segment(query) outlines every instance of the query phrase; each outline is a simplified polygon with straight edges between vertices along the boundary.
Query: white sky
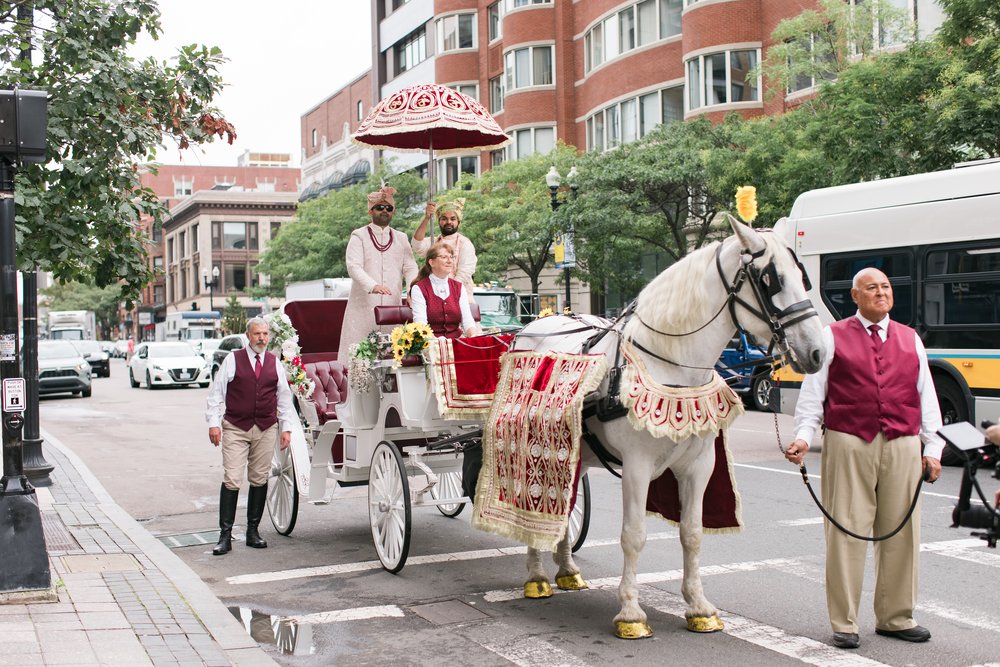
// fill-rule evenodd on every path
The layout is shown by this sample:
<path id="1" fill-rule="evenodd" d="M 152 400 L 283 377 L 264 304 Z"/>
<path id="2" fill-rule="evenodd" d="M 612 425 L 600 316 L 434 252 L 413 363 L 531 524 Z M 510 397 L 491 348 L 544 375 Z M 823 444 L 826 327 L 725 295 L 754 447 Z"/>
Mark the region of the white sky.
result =
<path id="1" fill-rule="evenodd" d="M 293 166 L 301 165 L 300 119 L 301 115 L 371 67 L 370 1 L 364 0 L 165 0 L 160 0 L 162 37 L 156 42 L 144 34 L 134 53 L 136 57 L 154 56 L 161 60 L 175 53 L 179 46 L 194 43 L 219 47 L 229 60 L 220 69 L 226 87 L 214 102 L 236 129 L 237 139 L 231 146 L 217 137 L 211 144 L 181 152 L 172 147 L 158 152 L 158 161 L 167 164 L 188 164 L 212 166 L 235 166 L 237 157 L 245 151 L 291 153 Z"/>

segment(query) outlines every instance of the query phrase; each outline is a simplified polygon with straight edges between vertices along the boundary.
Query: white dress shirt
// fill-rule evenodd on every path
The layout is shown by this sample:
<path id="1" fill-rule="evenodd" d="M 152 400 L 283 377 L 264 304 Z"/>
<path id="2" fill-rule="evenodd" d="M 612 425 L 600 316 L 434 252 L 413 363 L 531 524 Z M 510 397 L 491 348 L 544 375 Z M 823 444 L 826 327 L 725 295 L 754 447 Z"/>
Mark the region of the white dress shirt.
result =
<path id="1" fill-rule="evenodd" d="M 207 402 L 206 419 L 210 428 L 215 427 L 220 427 L 226 410 L 226 393 L 229 382 L 235 377 L 236 367 L 236 355 L 241 354 L 246 355 L 253 369 L 257 354 L 248 346 L 239 350 L 234 351 L 225 357 L 210 387 Z M 277 407 L 278 417 L 282 431 L 291 431 L 293 424 L 297 418 L 293 406 L 291 392 L 283 365 L 276 355 L 272 355 L 275 360 L 278 379 L 277 386 Z M 261 354 L 261 363 L 264 364 L 265 356 Z"/>
<path id="2" fill-rule="evenodd" d="M 418 285 L 414 285 L 408 294 L 414 323 L 428 324 L 426 299 Z M 477 325 L 470 310 L 466 287 L 462 284 L 459 299 L 462 320 L 461 325 L 463 334 Z M 442 299 L 447 299 L 450 295 L 449 277 L 440 278 L 431 272 L 429 279 L 435 295 Z"/>
<path id="3" fill-rule="evenodd" d="M 821 369 L 815 373 L 806 376 L 802 384 L 795 410 L 795 427 L 796 437 L 810 444 L 824 416 L 824 404 L 827 393 L 829 367 L 834 356 L 835 342 L 831 328 L 826 326 L 822 333 L 827 354 Z M 940 459 L 945 443 L 937 433 L 942 425 L 940 410 L 927 362 L 926 350 L 918 335 L 914 334 L 916 351 L 919 361 L 917 388 L 920 399 L 921 413 L 921 429 L 919 435 L 925 445 L 923 455 L 934 458 Z M 858 313 L 855 315 L 866 332 L 873 323 L 878 325 L 880 338 L 885 342 L 890 318 L 887 316 L 878 323 L 870 322 Z"/>

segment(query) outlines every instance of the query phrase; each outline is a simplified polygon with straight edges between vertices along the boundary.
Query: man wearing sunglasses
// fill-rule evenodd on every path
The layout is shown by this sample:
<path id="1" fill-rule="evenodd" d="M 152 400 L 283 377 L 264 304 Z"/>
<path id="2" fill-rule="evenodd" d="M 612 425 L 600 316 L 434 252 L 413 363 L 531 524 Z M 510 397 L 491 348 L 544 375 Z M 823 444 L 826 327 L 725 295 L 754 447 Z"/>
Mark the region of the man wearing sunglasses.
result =
<path id="1" fill-rule="evenodd" d="M 380 189 L 367 195 L 370 223 L 352 232 L 346 250 L 346 263 L 352 286 L 342 326 L 338 359 L 347 364 L 350 346 L 360 341 L 375 329 L 374 307 L 378 305 L 401 305 L 402 284 L 412 282 L 418 271 L 407 236 L 389 226 L 395 212 L 394 187 L 383 185 Z"/>

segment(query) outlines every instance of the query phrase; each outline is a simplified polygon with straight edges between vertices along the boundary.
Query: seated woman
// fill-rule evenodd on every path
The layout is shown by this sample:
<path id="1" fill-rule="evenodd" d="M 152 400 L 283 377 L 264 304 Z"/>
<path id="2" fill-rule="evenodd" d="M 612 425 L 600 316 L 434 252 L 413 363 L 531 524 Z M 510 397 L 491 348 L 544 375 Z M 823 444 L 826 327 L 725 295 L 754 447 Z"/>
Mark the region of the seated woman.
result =
<path id="1" fill-rule="evenodd" d="M 454 338 L 478 335 L 480 330 L 472 315 L 465 286 L 450 277 L 455 262 L 454 251 L 447 243 L 437 242 L 427 252 L 426 261 L 410 287 L 409 296 L 414 322 L 428 324 L 436 336 Z"/>

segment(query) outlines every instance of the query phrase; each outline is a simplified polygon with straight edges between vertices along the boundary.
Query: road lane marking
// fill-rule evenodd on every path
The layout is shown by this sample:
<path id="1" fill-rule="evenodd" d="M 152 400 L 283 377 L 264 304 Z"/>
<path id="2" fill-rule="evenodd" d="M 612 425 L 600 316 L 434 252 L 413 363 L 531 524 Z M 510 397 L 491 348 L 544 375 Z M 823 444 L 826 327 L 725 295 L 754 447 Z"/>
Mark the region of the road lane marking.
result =
<path id="1" fill-rule="evenodd" d="M 379 606 L 361 607 L 349 609 L 333 610 L 303 615 L 283 616 L 280 620 L 292 623 L 313 625 L 318 624 L 324 624 L 381 618 L 401 618 L 405 616 L 404 612 L 398 605 L 383 605 Z"/>
<path id="2" fill-rule="evenodd" d="M 790 657 L 807 664 L 820 665 L 827 667 L 878 667 L 886 664 L 832 646 L 807 637 L 790 634 L 779 628 L 755 621 L 723 610 L 718 611 L 725 625 L 723 633 L 773 652 Z M 643 605 L 661 612 L 684 619 L 687 606 L 681 596 L 654 588 L 647 588 L 642 590 L 641 597 Z"/>
<path id="3" fill-rule="evenodd" d="M 707 566 L 700 568 L 700 572 L 703 577 L 740 572 L 747 572 L 769 568 L 786 568 L 799 565 L 799 559 L 778 558 L 759 561 L 746 561 L 721 565 Z M 679 580 L 683 577 L 683 569 L 676 569 L 666 571 L 637 574 L 637 581 L 640 585 L 660 583 Z M 524 598 L 522 587 L 489 591 L 483 594 L 485 601 L 490 602 L 499 602 Z M 617 588 L 620 582 L 621 576 L 587 579 L 590 589 L 604 589 Z M 562 591 L 555 587 L 552 592 L 557 593 Z"/>
<path id="4" fill-rule="evenodd" d="M 1000 624 L 995 616 L 972 612 L 968 607 L 960 609 L 952 607 L 941 601 L 931 600 L 917 604 L 917 611 L 926 612 L 953 622 L 959 625 L 981 629 L 1000 633 Z"/>
<path id="5" fill-rule="evenodd" d="M 382 567 L 380 561 L 375 560 L 335 565 L 310 567 L 279 571 L 246 574 L 227 577 L 224 582 L 231 585 L 237 585 L 263 583 L 321 576 L 341 575 L 378 569 Z M 512 546 L 499 548 L 409 557 L 406 565 L 423 565 L 454 561 L 485 559 L 526 554 L 528 549 L 524 546 Z M 619 545 L 619 540 L 614 538 L 587 541 L 582 548 L 593 548 Z M 678 532 L 652 533 L 647 536 L 647 541 L 678 539 Z"/>
<path id="6" fill-rule="evenodd" d="M 811 525 L 822 524 L 825 519 L 821 516 L 817 517 L 813 517 L 800 519 L 784 520 L 777 521 L 776 524 L 780 526 L 793 527 Z"/>
<path id="7" fill-rule="evenodd" d="M 533 636 L 523 635 L 513 639 L 501 642 L 483 643 L 472 639 L 472 641 L 501 658 L 520 667 L 536 667 L 540 665 L 555 667 L 587 667 L 588 663 L 548 642 Z"/>
<path id="8" fill-rule="evenodd" d="M 737 468 L 743 468 L 789 475 L 793 475 L 801 477 L 801 472 L 797 469 L 791 470 L 748 464 L 734 463 L 733 466 Z M 958 496 L 930 491 L 925 488 L 921 492 L 921 496 L 926 496 L 944 498 L 952 500 L 958 500 Z M 807 475 L 812 480 L 821 480 L 823 476 L 813 473 Z"/>

